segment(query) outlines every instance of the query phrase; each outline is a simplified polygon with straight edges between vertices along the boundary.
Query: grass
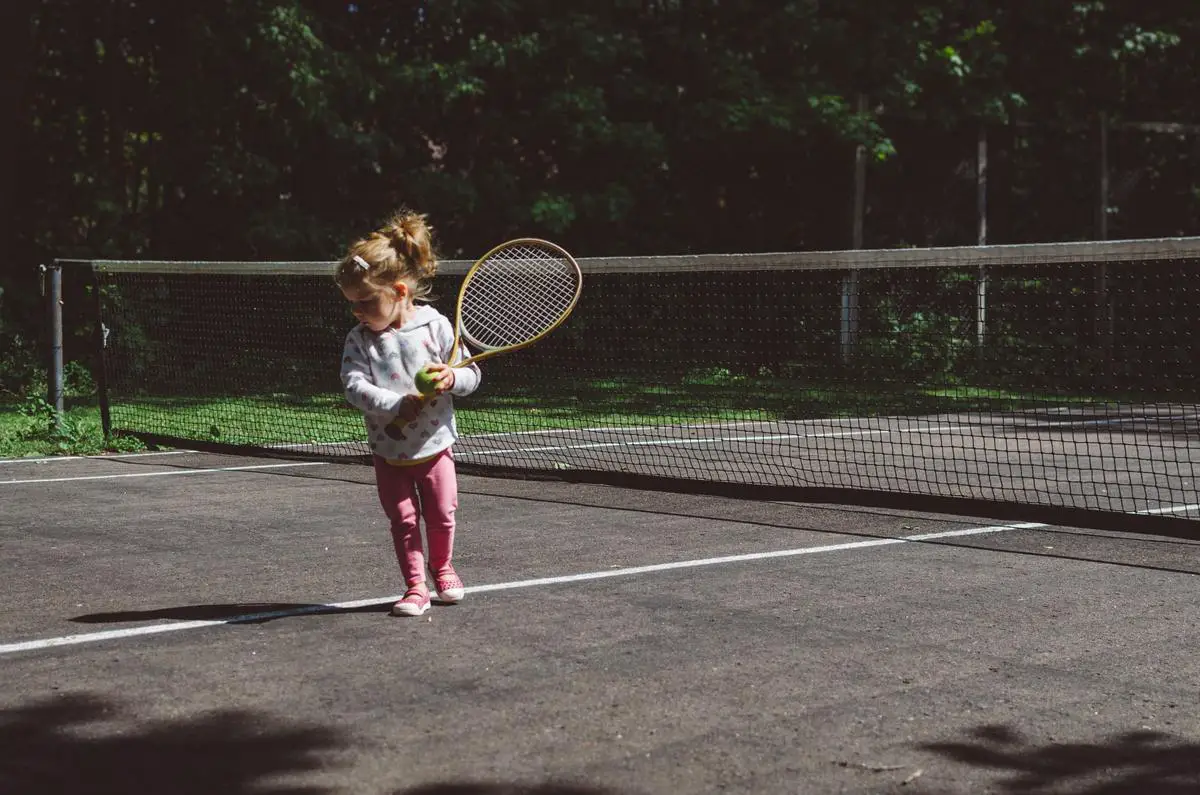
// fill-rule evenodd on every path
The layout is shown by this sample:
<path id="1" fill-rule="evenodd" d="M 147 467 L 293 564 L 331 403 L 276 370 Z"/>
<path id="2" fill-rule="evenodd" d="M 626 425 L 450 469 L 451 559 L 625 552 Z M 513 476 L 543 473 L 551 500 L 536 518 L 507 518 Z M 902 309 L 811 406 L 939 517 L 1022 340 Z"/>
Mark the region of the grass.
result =
<path id="1" fill-rule="evenodd" d="M 132 438 L 124 437 L 106 441 L 102 431 L 99 409 L 94 405 L 69 405 L 65 413 L 61 429 L 55 430 L 48 414 L 43 411 L 30 411 L 29 401 L 0 403 L 0 458 L 44 457 L 58 455 L 92 455 L 108 452 L 122 452 L 143 449 L 144 445 Z"/>
<path id="2" fill-rule="evenodd" d="M 463 422 L 495 415 L 511 426 L 513 414 L 522 416 L 531 428 L 577 427 L 581 425 L 621 426 L 750 420 L 771 421 L 778 420 L 924 414 L 949 411 L 1012 411 L 1039 405 L 1046 400 L 1003 390 L 978 388 L 946 389 L 916 389 L 881 383 L 852 390 L 843 385 L 818 385 L 806 380 L 774 378 L 762 381 L 736 376 L 685 379 L 671 386 L 649 386 L 632 379 L 573 382 L 570 390 L 551 392 L 517 388 L 505 388 L 503 397 L 481 396 L 462 403 Z M 492 424 L 482 418 L 480 427 Z"/>
<path id="3" fill-rule="evenodd" d="M 571 389 L 539 390 L 509 386 L 495 390 L 501 394 L 481 393 L 459 401 L 456 414 L 462 434 L 520 432 L 588 427 L 620 427 L 919 414 L 953 411 L 1016 410 L 1044 402 L 1001 390 L 901 390 L 881 388 L 859 391 L 774 380 L 768 390 L 751 381 L 739 379 L 690 381 L 671 386 L 650 386 L 631 379 L 572 382 Z M 113 424 L 162 435 L 238 444 L 254 444 L 361 441 L 363 434 L 361 416 L 337 395 L 309 396 L 262 395 L 233 398 L 143 398 L 113 406 Z"/>
<path id="4" fill-rule="evenodd" d="M 464 434 L 519 432 L 587 427 L 618 427 L 906 415 L 977 411 L 1015 411 L 1045 404 L 1048 397 L 980 387 L 905 388 L 892 382 L 849 389 L 843 384 L 820 385 L 801 379 L 775 378 L 760 380 L 716 371 L 682 378 L 672 385 L 650 385 L 632 378 L 565 381 L 537 389 L 515 384 L 497 384 L 458 403 L 458 424 Z M 308 396 L 269 394 L 243 397 L 140 398 L 123 400 L 112 407 L 113 426 L 162 435 L 233 444 L 254 444 L 362 441 L 362 417 L 335 394 Z M 0 403 L 0 457 L 95 454 L 107 451 L 141 449 L 140 443 L 128 436 L 104 440 L 97 407 L 83 398 L 72 402 L 60 431 L 51 431 L 49 405 L 39 398 Z M 1098 399 L 1066 395 L 1051 398 L 1057 403 L 1094 403 Z"/>

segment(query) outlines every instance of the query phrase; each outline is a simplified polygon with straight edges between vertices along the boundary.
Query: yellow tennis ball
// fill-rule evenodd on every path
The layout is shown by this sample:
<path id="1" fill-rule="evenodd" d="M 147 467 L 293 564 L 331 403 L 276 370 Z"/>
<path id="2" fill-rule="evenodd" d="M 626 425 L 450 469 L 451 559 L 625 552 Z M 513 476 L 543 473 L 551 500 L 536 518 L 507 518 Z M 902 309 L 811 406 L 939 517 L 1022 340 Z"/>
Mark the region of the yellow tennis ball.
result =
<path id="1" fill-rule="evenodd" d="M 421 394 L 428 395 L 434 394 L 437 388 L 437 383 L 433 378 L 433 373 L 426 368 L 424 368 L 415 375 L 415 386 Z"/>

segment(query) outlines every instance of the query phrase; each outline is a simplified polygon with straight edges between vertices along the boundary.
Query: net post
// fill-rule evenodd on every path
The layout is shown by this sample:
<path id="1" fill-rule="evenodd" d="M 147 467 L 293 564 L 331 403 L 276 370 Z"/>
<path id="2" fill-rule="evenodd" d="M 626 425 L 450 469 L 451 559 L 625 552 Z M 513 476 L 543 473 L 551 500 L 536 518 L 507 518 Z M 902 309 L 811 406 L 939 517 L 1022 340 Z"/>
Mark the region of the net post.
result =
<path id="1" fill-rule="evenodd" d="M 848 362 L 852 359 L 857 345 L 859 313 L 859 270 L 852 269 L 846 271 L 842 281 L 841 310 L 841 350 L 843 362 Z"/>
<path id="2" fill-rule="evenodd" d="M 94 309 L 94 328 L 93 335 L 97 365 L 94 373 L 97 389 L 102 431 L 106 443 L 111 439 L 112 429 L 107 372 L 107 347 L 108 329 L 104 321 L 101 273 L 97 267 L 91 267 L 91 274 Z"/>
<path id="3" fill-rule="evenodd" d="M 56 262 L 49 265 L 41 265 L 43 292 L 46 302 L 47 320 L 49 327 L 49 346 L 47 368 L 48 391 L 47 398 L 53 411 L 52 428 L 55 432 L 61 432 L 64 420 L 64 386 L 62 292 L 62 267 Z"/>

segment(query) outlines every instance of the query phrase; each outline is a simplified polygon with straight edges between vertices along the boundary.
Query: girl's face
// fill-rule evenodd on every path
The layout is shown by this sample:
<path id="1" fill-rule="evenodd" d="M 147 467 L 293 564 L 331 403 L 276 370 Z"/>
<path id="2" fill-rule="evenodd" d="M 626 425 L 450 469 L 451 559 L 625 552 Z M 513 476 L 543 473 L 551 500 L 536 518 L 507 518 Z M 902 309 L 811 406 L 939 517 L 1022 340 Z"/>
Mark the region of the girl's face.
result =
<path id="1" fill-rule="evenodd" d="M 378 289 L 366 283 L 352 287 L 343 287 L 342 292 L 351 305 L 351 310 L 356 319 L 368 326 L 373 332 L 380 332 L 392 325 L 400 318 L 407 292 L 404 285 L 400 284 L 393 288 Z"/>

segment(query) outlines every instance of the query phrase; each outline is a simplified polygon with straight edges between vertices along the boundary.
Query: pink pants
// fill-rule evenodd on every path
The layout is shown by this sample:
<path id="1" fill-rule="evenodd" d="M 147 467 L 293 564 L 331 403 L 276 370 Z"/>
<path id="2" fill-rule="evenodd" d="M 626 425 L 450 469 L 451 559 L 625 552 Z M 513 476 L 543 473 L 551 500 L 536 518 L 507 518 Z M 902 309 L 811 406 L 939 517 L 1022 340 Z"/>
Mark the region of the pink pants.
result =
<path id="1" fill-rule="evenodd" d="M 453 551 L 457 502 L 457 481 L 452 452 L 448 449 L 431 460 L 418 465 L 394 466 L 377 456 L 374 461 L 379 497 L 385 512 L 391 523 L 390 529 L 397 558 L 408 587 L 425 581 L 426 564 L 419 523 L 420 518 L 424 519 L 429 551 L 428 555 L 429 569 L 438 573 L 450 564 Z"/>

